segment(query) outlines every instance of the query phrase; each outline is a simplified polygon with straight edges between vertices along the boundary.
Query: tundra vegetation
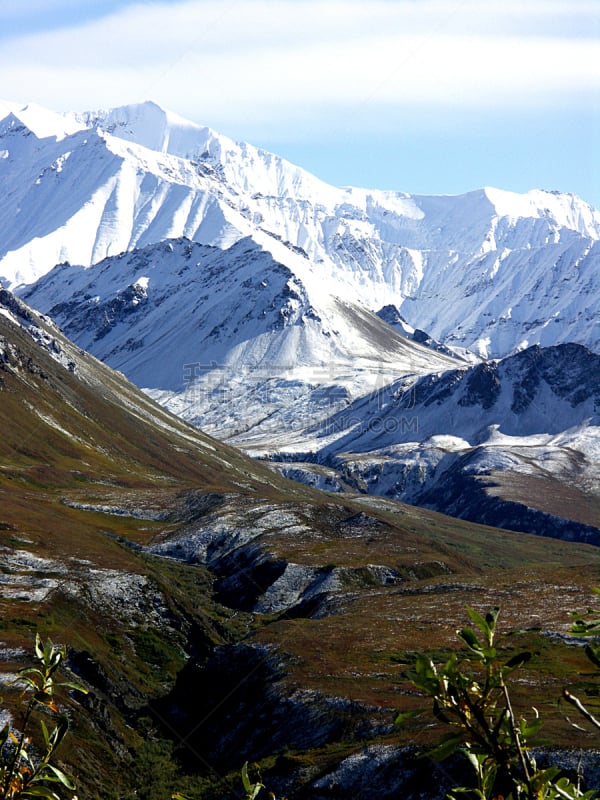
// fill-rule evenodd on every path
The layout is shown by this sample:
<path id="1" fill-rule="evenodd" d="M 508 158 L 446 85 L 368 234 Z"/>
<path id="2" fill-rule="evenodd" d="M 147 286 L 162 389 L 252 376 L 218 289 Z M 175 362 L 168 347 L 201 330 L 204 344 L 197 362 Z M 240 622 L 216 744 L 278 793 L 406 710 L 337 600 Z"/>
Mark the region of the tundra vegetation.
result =
<path id="1" fill-rule="evenodd" d="M 535 706 L 530 709 L 531 718 L 527 719 L 513 708 L 509 690 L 510 677 L 532 659 L 532 652 L 525 650 L 508 656 L 496 641 L 496 627 L 499 609 L 495 608 L 484 615 L 469 607 L 468 614 L 476 628 L 461 628 L 457 635 L 467 650 L 462 654 L 455 653 L 443 664 L 437 666 L 428 654 L 419 655 L 409 675 L 415 686 L 432 699 L 434 716 L 452 728 L 429 754 L 434 758 L 444 759 L 459 749 L 472 768 L 473 785 L 456 787 L 448 795 L 449 799 L 469 798 L 484 800 L 503 797 L 507 800 L 551 800 L 583 798 L 589 800 L 599 794 L 596 789 L 582 789 L 582 775 L 578 774 L 574 783 L 557 764 L 540 769 L 529 743 L 540 732 L 543 722 Z M 565 688 L 562 695 L 596 728 L 600 725 L 580 700 Z M 589 622 L 580 617 L 573 625 L 573 634 L 585 636 L 593 635 L 600 623 L 596 620 Z M 600 648 L 588 643 L 585 652 L 596 667 L 600 666 Z"/>
<path id="2" fill-rule="evenodd" d="M 503 664 L 522 650 L 533 653 L 527 667 L 507 676 L 514 709 L 538 708 L 546 741 L 556 748 L 592 748 L 596 739 L 566 724 L 556 701 L 565 686 L 598 716 L 600 709 L 583 647 L 572 647 L 565 638 L 569 619 L 598 577 L 600 550 L 587 544 L 503 531 L 378 498 L 323 493 L 285 480 L 267 467 L 172 418 L 118 375 L 71 346 L 53 326 L 39 331 L 63 359 L 59 363 L 7 316 L 0 314 L 0 333 L 11 345 L 11 361 L 0 365 L 0 678 L 22 666 L 33 636 L 70 643 L 67 660 L 60 662 L 90 693 L 67 695 L 57 705 L 70 714 L 69 736 L 58 750 L 86 800 L 167 800 L 177 791 L 193 800 L 221 800 L 243 796 L 242 765 L 248 761 L 248 781 L 294 798 L 409 797 L 393 784 L 398 770 L 389 766 L 385 780 L 350 790 L 339 765 L 374 764 L 371 753 L 424 749 L 438 740 L 446 724 L 434 716 L 409 718 L 394 728 L 395 714 L 419 709 L 424 702 L 407 675 L 419 654 L 429 652 L 434 663 L 445 664 L 457 648 L 456 631 L 468 602 L 480 612 L 500 604 L 507 651 Z M 22 731 L 22 712 L 12 693 L 4 690 L 6 719 Z M 42 730 L 37 728 L 27 751 L 33 757 L 45 752 Z M 66 797 L 72 791 L 59 782 L 46 787 Z M 34 715 L 53 713 L 37 705 Z"/>
<path id="3" fill-rule="evenodd" d="M 38 633 L 36 637 L 34 651 L 35 665 L 20 670 L 15 682 L 21 693 L 22 718 L 16 728 L 8 720 L 0 732 L 0 800 L 18 800 L 26 798 L 44 798 L 48 800 L 61 800 L 53 785 L 64 787 L 72 793 L 75 789 L 74 779 L 59 764 L 57 751 L 69 729 L 69 717 L 61 708 L 56 693 L 57 689 L 69 689 L 83 693 L 87 691 L 82 685 L 57 679 L 57 673 L 66 656 L 66 649 L 53 643 L 49 640 L 43 645 Z M 40 734 L 35 738 L 33 727 L 36 715 Z M 50 729 L 45 720 L 49 714 L 52 720 Z"/>
<path id="4" fill-rule="evenodd" d="M 555 763 L 540 768 L 531 744 L 544 724 L 536 707 L 531 707 L 528 719 L 513 707 L 510 690 L 513 677 L 531 661 L 533 654 L 528 649 L 516 652 L 497 636 L 498 606 L 483 615 L 473 608 L 466 607 L 473 627 L 463 627 L 456 632 L 463 650 L 452 653 L 444 663 L 437 663 L 428 652 L 419 654 L 405 675 L 420 692 L 431 699 L 434 718 L 450 728 L 424 756 L 441 761 L 459 752 L 469 766 L 466 785 L 453 787 L 448 793 L 448 800 L 594 800 L 600 790 L 583 786 L 584 776 L 580 767 L 573 778 Z M 88 690 L 80 683 L 58 679 L 57 674 L 66 657 L 66 648 L 48 640 L 44 645 L 36 633 L 33 666 L 20 669 L 13 683 L 20 693 L 21 718 L 16 726 L 7 720 L 0 734 L 0 800 L 23 800 L 37 797 L 52 800 L 75 796 L 75 781 L 58 759 L 57 750 L 70 729 L 69 712 L 60 705 L 56 690 L 66 689 L 82 697 Z M 191 795 L 174 788 L 181 779 L 170 745 L 152 738 L 139 751 L 130 768 L 132 790 L 125 795 L 153 800 L 190 800 Z M 600 666 L 600 647 L 596 639 L 600 626 L 600 619 L 589 609 L 586 615 L 577 615 L 569 633 L 587 640 L 584 652 L 597 671 Z M 266 795 L 272 800 L 277 797 L 263 784 L 259 766 L 245 762 L 240 770 L 241 791 L 246 800 L 253 800 Z M 563 697 L 593 729 L 600 729 L 600 722 L 578 697 L 564 686 Z M 398 714 L 396 725 L 402 726 L 411 718 L 423 715 L 419 709 Z M 214 785 L 205 792 L 196 782 L 193 798 L 216 797 Z M 50 730 L 44 719 L 50 715 L 52 722 Z M 38 734 L 32 729 L 37 714 Z M 580 726 L 566 718 L 566 724 Z"/>

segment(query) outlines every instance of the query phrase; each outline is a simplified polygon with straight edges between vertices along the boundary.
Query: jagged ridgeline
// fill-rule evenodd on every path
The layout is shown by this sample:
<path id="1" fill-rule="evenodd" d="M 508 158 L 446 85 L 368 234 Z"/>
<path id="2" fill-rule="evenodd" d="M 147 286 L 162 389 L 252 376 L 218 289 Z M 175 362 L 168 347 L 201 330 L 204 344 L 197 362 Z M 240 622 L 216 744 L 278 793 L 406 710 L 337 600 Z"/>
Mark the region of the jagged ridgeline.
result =
<path id="1" fill-rule="evenodd" d="M 599 569 L 597 548 L 482 527 L 390 501 L 357 495 L 328 495 L 289 481 L 169 414 L 114 371 L 73 345 L 52 322 L 2 291 L 0 315 L 0 469 L 1 657 L 4 677 L 25 664 L 36 632 L 68 645 L 67 670 L 90 694 L 73 693 L 66 703 L 71 722 L 70 746 L 58 751 L 59 763 L 78 778 L 80 797 L 165 797 L 177 789 L 192 798 L 241 796 L 240 770 L 245 760 L 261 762 L 264 781 L 278 793 L 315 798 L 356 796 L 368 789 L 385 798 L 429 790 L 433 798 L 453 775 L 415 757 L 414 748 L 435 741 L 439 732 L 432 719 L 417 718 L 397 729 L 392 722 L 398 713 L 422 706 L 404 675 L 416 652 L 434 647 L 449 653 L 467 603 L 485 607 L 501 602 L 507 627 L 519 629 L 518 644 L 537 651 L 525 684 L 516 687 L 515 704 L 535 704 L 547 721 L 543 734 L 551 744 L 573 746 L 578 734 L 567 728 L 555 703 L 564 681 L 577 685 L 580 653 L 564 641 L 569 612 L 580 608 Z M 15 695 L 6 685 L 4 710 L 20 725 Z"/>
<path id="2" fill-rule="evenodd" d="M 0 177 L 7 190 L 0 199 L 0 276 L 32 305 L 55 318 L 73 340 L 128 377 L 166 407 L 202 429 L 253 454 L 280 463 L 283 473 L 316 486 L 361 491 L 512 529 L 592 541 L 598 531 L 598 368 L 600 289 L 598 265 L 599 213 L 574 195 L 535 190 L 523 195 L 488 188 L 453 197 L 412 196 L 405 193 L 333 188 L 281 158 L 191 123 L 149 102 L 103 112 L 57 115 L 34 106 L 6 105 L 0 125 Z"/>

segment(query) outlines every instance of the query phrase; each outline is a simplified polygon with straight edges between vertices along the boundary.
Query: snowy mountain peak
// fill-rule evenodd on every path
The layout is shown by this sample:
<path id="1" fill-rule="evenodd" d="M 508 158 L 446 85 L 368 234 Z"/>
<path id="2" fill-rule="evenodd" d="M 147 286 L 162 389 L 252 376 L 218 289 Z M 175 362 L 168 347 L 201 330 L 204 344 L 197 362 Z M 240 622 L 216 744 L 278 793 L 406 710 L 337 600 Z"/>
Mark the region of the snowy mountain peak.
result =
<path id="1" fill-rule="evenodd" d="M 14 112 L 10 111 L 7 115 L 0 120 L 0 137 L 5 138 L 11 135 L 24 133 L 25 135 L 33 133 Z"/>
<path id="2" fill-rule="evenodd" d="M 60 141 L 83 127 L 76 119 L 76 115 L 68 113 L 63 114 L 54 112 L 35 104 L 21 105 L 0 99 L 0 118 L 3 128 L 12 123 L 13 127 L 19 123 L 33 133 L 37 138 L 43 139 L 52 137 Z"/>
<path id="3" fill-rule="evenodd" d="M 81 346 L 130 375 L 140 386 L 180 391 L 185 380 L 185 364 L 204 364 L 202 371 L 208 371 L 212 364 L 235 371 L 261 368 L 266 376 L 291 374 L 298 368 L 319 373 L 318 383 L 329 377 L 329 370 L 363 368 L 376 372 L 384 369 L 423 372 L 431 367 L 448 368 L 456 363 L 452 357 L 442 357 L 410 343 L 365 310 L 344 304 L 305 286 L 299 277 L 248 238 L 239 241 L 227 250 L 201 245 L 182 238 L 141 248 L 132 253 L 107 258 L 89 269 L 62 263 L 23 293 L 36 307 L 50 313 Z"/>
<path id="4" fill-rule="evenodd" d="M 158 152 L 167 153 L 184 158 L 194 158 L 205 152 L 209 144 L 217 135 L 214 131 L 189 121 L 151 101 L 128 105 L 107 110 L 85 112 L 78 116 L 87 127 L 98 128 L 114 136 Z"/>
<path id="5" fill-rule="evenodd" d="M 456 196 L 426 196 L 331 186 L 279 157 L 187 121 L 151 102 L 110 110 L 60 117 L 33 107 L 0 106 L 0 280 L 33 303 L 40 311 L 51 314 L 81 346 L 124 372 L 160 402 L 184 418 L 258 454 L 281 452 L 304 461 L 332 459 L 329 467 L 343 470 L 344 483 L 422 501 L 444 483 L 446 466 L 462 498 L 465 474 L 510 468 L 510 480 L 537 459 L 536 478 L 547 480 L 549 460 L 558 476 L 588 477 L 597 458 L 597 399 L 600 303 L 600 214 L 573 195 L 535 190 L 522 195 L 488 187 Z M 449 493 L 442 510 L 462 513 Z M 468 369 L 474 354 L 490 361 Z M 16 319 L 14 305 L 1 312 Z"/>
<path id="6" fill-rule="evenodd" d="M 600 238 L 600 212 L 573 194 L 546 190 L 532 190 L 524 194 L 519 194 L 495 188 L 487 187 L 483 190 L 486 197 L 492 204 L 498 217 L 506 217 L 515 220 L 519 218 L 544 219 L 551 224 L 577 231 L 594 239 Z"/>
<path id="7" fill-rule="evenodd" d="M 536 190 L 523 195 L 487 188 L 456 196 L 412 196 L 405 193 L 332 187 L 280 157 L 191 123 L 151 102 L 66 117 L 43 114 L 34 106 L 8 111 L 0 141 L 0 179 L 6 190 L 0 197 L 0 275 L 9 287 L 32 282 L 62 261 L 89 266 L 109 256 L 179 237 L 225 249 L 248 236 L 294 274 L 314 297 L 319 294 L 374 311 L 392 303 L 411 328 L 426 332 L 434 341 L 486 357 L 502 356 L 536 343 L 547 345 L 574 340 L 596 351 L 600 346 L 597 318 L 600 304 L 600 214 L 575 196 Z"/>
<path id="8" fill-rule="evenodd" d="M 113 136 L 161 153 L 216 166 L 222 179 L 236 190 L 264 196 L 297 196 L 314 197 L 315 192 L 324 192 L 333 189 L 310 173 L 278 156 L 243 142 L 238 142 L 207 127 L 196 124 L 151 101 L 101 111 L 86 112 L 77 116 L 86 126 L 97 128 Z M 334 190 L 339 196 L 340 190 Z"/>

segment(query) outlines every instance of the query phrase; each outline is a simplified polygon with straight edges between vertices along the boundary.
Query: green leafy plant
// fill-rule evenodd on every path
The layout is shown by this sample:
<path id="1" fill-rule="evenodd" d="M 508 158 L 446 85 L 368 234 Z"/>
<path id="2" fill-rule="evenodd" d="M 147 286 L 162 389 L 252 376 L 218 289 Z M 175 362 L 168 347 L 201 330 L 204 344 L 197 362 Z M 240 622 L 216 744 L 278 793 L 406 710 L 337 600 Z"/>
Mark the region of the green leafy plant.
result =
<path id="1" fill-rule="evenodd" d="M 504 661 L 498 651 L 495 640 L 499 609 L 495 608 L 483 616 L 473 609 L 466 609 L 476 629 L 464 628 L 456 633 L 466 647 L 466 654 L 460 657 L 454 653 L 444 665 L 437 666 L 428 655 L 419 655 L 408 677 L 416 687 L 433 699 L 433 712 L 437 719 L 455 729 L 443 737 L 430 755 L 441 760 L 460 750 L 464 754 L 472 768 L 476 782 L 475 787 L 457 787 L 448 794 L 454 800 L 460 796 L 488 800 L 501 797 L 507 800 L 551 800 L 581 798 L 588 800 L 594 796 L 595 792 L 584 792 L 562 775 L 561 769 L 555 766 L 539 769 L 527 743 L 529 738 L 537 733 L 541 723 L 535 708 L 531 722 L 517 716 L 512 706 L 507 681 L 510 675 L 529 661 L 532 655 L 526 650 Z"/>
<path id="2" fill-rule="evenodd" d="M 585 653 L 592 664 L 598 669 L 600 669 L 600 619 L 597 615 L 598 612 L 590 609 L 585 616 L 577 614 L 570 631 L 573 635 L 591 640 L 585 646 Z M 574 695 L 565 688 L 563 692 L 564 699 L 577 709 L 582 716 L 596 728 L 600 730 L 600 722 L 587 708 L 578 697 Z M 600 595 L 600 589 L 594 587 L 592 591 L 597 595 Z"/>
<path id="3" fill-rule="evenodd" d="M 261 781 L 260 774 L 255 781 L 251 780 L 249 774 L 249 767 L 248 762 L 245 762 L 241 771 L 244 790 L 246 800 L 255 800 L 261 793 L 265 786 Z M 275 794 L 269 791 L 267 797 L 271 800 L 276 800 Z M 281 799 L 286 800 L 286 798 Z"/>
<path id="4" fill-rule="evenodd" d="M 22 688 L 21 699 L 24 709 L 20 732 L 14 732 L 8 722 L 0 733 L 0 800 L 19 800 L 27 798 L 45 798 L 49 800 L 60 800 L 60 796 L 53 787 L 65 789 L 72 793 L 76 788 L 73 779 L 54 763 L 57 749 L 68 732 L 69 720 L 56 703 L 55 690 L 59 687 L 74 689 L 81 692 L 87 691 L 84 687 L 68 681 L 57 681 L 56 675 L 66 656 L 65 648 L 48 641 L 43 645 L 38 633 L 35 641 L 34 656 L 37 666 L 21 669 L 15 682 Z M 38 720 L 41 734 L 42 745 L 38 752 L 34 748 L 31 736 L 31 727 L 36 712 L 51 715 L 54 724 L 50 731 L 42 715 Z"/>
<path id="5" fill-rule="evenodd" d="M 245 762 L 242 768 L 242 781 L 246 797 L 246 800 L 255 800 L 262 789 L 265 788 L 263 783 L 258 780 L 255 782 L 251 781 L 248 770 L 248 762 Z"/>

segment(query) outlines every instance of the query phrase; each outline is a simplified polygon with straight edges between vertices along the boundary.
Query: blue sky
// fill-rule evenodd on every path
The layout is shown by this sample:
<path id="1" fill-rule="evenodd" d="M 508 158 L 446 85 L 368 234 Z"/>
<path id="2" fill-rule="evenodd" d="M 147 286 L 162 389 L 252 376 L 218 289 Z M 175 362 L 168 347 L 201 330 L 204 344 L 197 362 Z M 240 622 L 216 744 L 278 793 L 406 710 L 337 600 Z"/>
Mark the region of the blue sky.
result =
<path id="1" fill-rule="evenodd" d="M 57 110 L 80 110 L 114 106 L 151 99 L 194 121 L 281 154 L 332 183 L 421 193 L 454 194 L 489 185 L 517 191 L 539 188 L 573 191 L 600 209 L 600 0 L 309 0 L 173 0 L 169 2 L 129 2 L 122 0 L 2 0 L 0 7 L 0 97 L 10 101 L 35 102 Z"/>

